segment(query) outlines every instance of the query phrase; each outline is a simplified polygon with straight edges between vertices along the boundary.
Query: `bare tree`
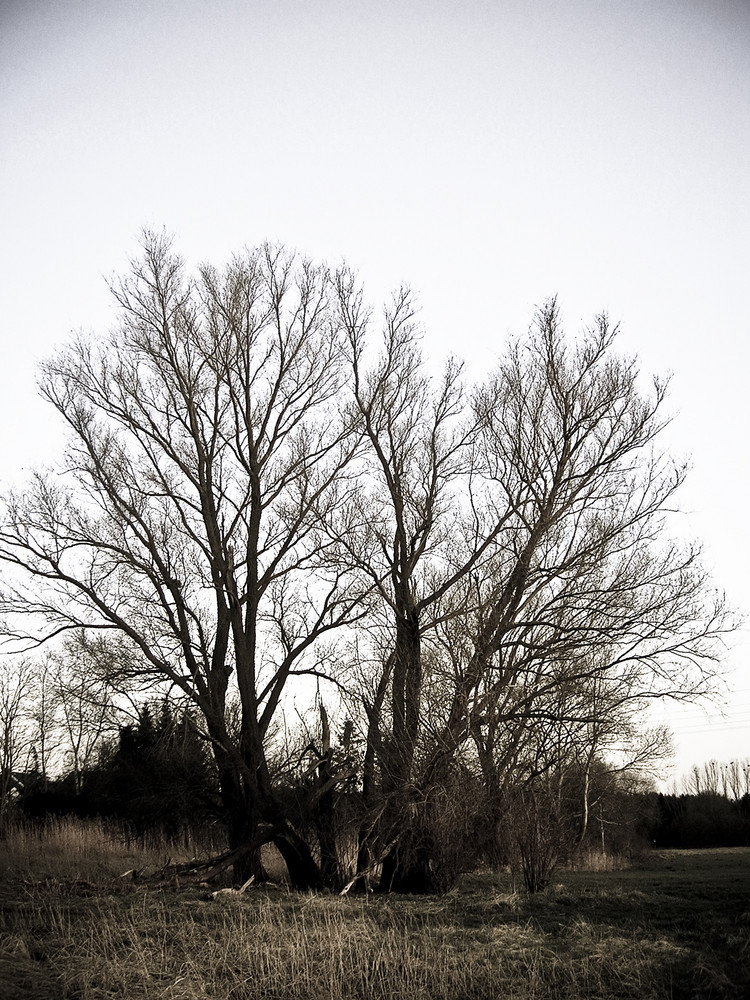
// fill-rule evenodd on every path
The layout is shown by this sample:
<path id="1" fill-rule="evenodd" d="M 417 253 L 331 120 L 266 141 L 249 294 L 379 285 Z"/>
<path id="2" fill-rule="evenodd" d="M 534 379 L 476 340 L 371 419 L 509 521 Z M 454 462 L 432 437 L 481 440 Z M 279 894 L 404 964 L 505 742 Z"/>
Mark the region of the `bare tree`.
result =
<path id="1" fill-rule="evenodd" d="M 14 793 L 24 791 L 24 773 L 29 767 L 33 746 L 29 715 L 29 701 L 33 687 L 33 665 L 28 659 L 4 660 L 0 665 L 0 830 L 8 820 Z"/>
<path id="2" fill-rule="evenodd" d="M 53 660 L 48 654 L 33 664 L 33 681 L 30 687 L 28 713 L 37 767 L 42 789 L 46 790 L 50 776 L 57 762 L 61 739 L 59 712 L 59 693 L 54 679 Z"/>
<path id="3" fill-rule="evenodd" d="M 360 872 L 383 860 L 383 888 L 435 889 L 435 830 L 467 829 L 462 809 L 448 825 L 435 822 L 472 745 L 484 779 L 499 788 L 523 756 L 551 746 L 544 732 L 604 725 L 599 715 L 614 712 L 620 697 L 697 696 L 710 685 L 729 617 L 700 566 L 698 550 L 668 542 L 667 517 L 685 473 L 656 451 L 667 385 L 657 380 L 644 395 L 635 363 L 614 352 L 616 332 L 603 316 L 575 342 L 564 336 L 555 302 L 543 306 L 529 335 L 511 344 L 492 377 L 469 398 L 462 388 L 460 365 L 450 361 L 433 381 L 425 370 L 411 295 L 400 290 L 385 314 L 382 347 L 374 360 L 367 342 L 372 319 L 358 284 L 345 268 L 335 275 L 270 245 L 237 256 L 223 272 L 204 265 L 192 279 L 163 236 L 148 235 L 128 277 L 113 286 L 120 325 L 100 343 L 82 338 L 42 366 L 42 393 L 67 423 L 71 440 L 62 466 L 6 497 L 0 531 L 0 556 L 9 571 L 2 605 L 8 636 L 29 644 L 69 631 L 110 636 L 101 668 L 110 685 L 128 682 L 174 690 L 196 707 L 216 761 L 238 879 L 261 873 L 258 847 L 271 839 L 282 853 L 295 887 L 318 887 L 327 877 L 340 881 L 328 794 L 337 782 L 328 719 L 320 716 L 318 848 L 292 820 L 268 767 L 275 720 L 299 677 L 345 681 L 330 641 L 355 622 L 375 669 L 363 702 L 364 754 Z"/>
<path id="4" fill-rule="evenodd" d="M 320 886 L 321 874 L 309 847 L 284 814 L 269 775 L 264 743 L 290 679 L 325 670 L 311 655 L 315 641 L 355 615 L 358 594 L 345 570 L 329 567 L 317 513 L 338 503 L 339 475 L 351 456 L 351 442 L 335 404 L 343 379 L 338 325 L 332 308 L 329 272 L 268 244 L 234 259 L 222 274 L 207 265 L 192 279 L 164 236 L 149 234 L 130 274 L 112 288 L 121 316 L 115 333 L 101 341 L 80 339 L 42 366 L 41 392 L 67 423 L 71 442 L 59 472 L 35 476 L 28 488 L 5 499 L 0 556 L 14 569 L 4 602 L 16 637 L 37 640 L 68 630 L 111 629 L 119 636 L 112 671 L 177 688 L 200 710 L 218 766 L 233 848 L 246 852 L 235 868 L 242 880 L 258 860 L 249 848 L 272 838 L 285 858 L 294 885 Z M 237 685 L 241 717 L 236 736 L 227 723 L 229 684 Z M 40 634 L 18 623 L 21 615 L 48 623 Z"/>
<path id="5" fill-rule="evenodd" d="M 402 290 L 386 313 L 382 353 L 373 365 L 366 365 L 369 313 L 351 275 L 341 274 L 338 287 L 353 373 L 353 403 L 367 446 L 362 485 L 337 538 L 349 558 L 370 578 L 380 598 L 382 671 L 366 705 L 370 764 L 364 787 L 372 788 L 372 762 L 379 761 L 381 786 L 372 805 L 384 819 L 380 842 L 395 840 L 380 882 L 387 888 L 430 888 L 435 865 L 430 857 L 430 789 L 448 784 L 457 753 L 472 733 L 486 779 L 497 792 L 530 747 L 551 747 L 544 729 L 588 727 L 595 746 L 638 699 L 663 696 L 694 697 L 709 690 L 723 635 L 733 624 L 700 565 L 698 549 L 670 544 L 666 521 L 686 472 L 656 450 L 667 386 L 658 378 L 644 395 L 635 362 L 614 352 L 617 331 L 603 315 L 573 343 L 563 333 L 556 301 L 544 305 L 527 337 L 514 342 L 488 382 L 474 393 L 472 417 L 467 416 L 457 366 L 448 364 L 442 382 L 433 383 L 424 372 L 412 299 Z M 427 694 L 426 662 L 433 665 Z"/>
<path id="6" fill-rule="evenodd" d="M 746 759 L 734 760 L 727 762 L 712 759 L 700 765 L 694 765 L 687 776 L 683 777 L 681 784 L 684 791 L 691 795 L 702 795 L 721 796 L 738 801 L 750 792 L 750 761 Z"/>
<path id="7" fill-rule="evenodd" d="M 423 685 L 425 636 L 435 629 L 435 612 L 441 597 L 466 575 L 489 540 L 481 537 L 454 562 L 446 560 L 449 539 L 461 510 L 461 486 L 470 476 L 474 429 L 467 417 L 460 364 L 449 360 L 438 379 L 432 380 L 425 369 L 411 293 L 402 287 L 385 312 L 380 354 L 370 362 L 369 329 L 372 317 L 351 273 L 341 271 L 337 284 L 342 320 L 348 340 L 353 413 L 364 440 L 359 490 L 332 531 L 344 557 L 368 579 L 381 603 L 369 620 L 378 634 L 381 670 L 364 705 L 369 724 L 364 787 L 366 803 L 381 819 L 375 826 L 367 816 L 363 828 L 364 839 L 378 833 L 381 844 L 394 842 L 383 867 L 380 887 L 408 890 L 430 888 L 424 865 L 415 858 L 421 848 L 414 822 L 415 757 L 424 721 Z M 369 850 L 360 852 L 360 868 L 369 869 L 372 860 Z M 376 793 L 372 770 L 378 761 L 381 785 Z"/>
<path id="8" fill-rule="evenodd" d="M 58 748 L 63 753 L 68 771 L 72 776 L 75 793 L 80 794 L 86 772 L 94 763 L 106 740 L 116 734 L 124 716 L 116 703 L 108 677 L 112 675 L 103 635 L 89 637 L 85 634 L 77 634 L 68 638 L 62 649 L 53 653 L 48 662 L 52 695 L 56 702 L 59 737 Z"/>
<path id="9" fill-rule="evenodd" d="M 699 563 L 699 550 L 670 543 L 666 521 L 686 471 L 654 451 L 654 443 L 665 422 L 661 414 L 667 386 L 656 379 L 651 396 L 640 394 L 636 363 L 613 352 L 616 332 L 603 316 L 573 346 L 564 338 L 555 301 L 542 308 L 528 337 L 516 343 L 491 380 L 475 397 L 475 409 L 482 424 L 483 472 L 494 488 L 489 500 L 505 520 L 490 557 L 477 572 L 475 609 L 467 621 L 471 647 L 456 673 L 457 683 L 438 752 L 449 752 L 465 738 L 473 712 L 498 711 L 531 718 L 549 693 L 607 678 L 616 687 L 626 682 L 632 696 L 692 696 L 705 693 L 715 672 L 722 636 L 733 627 L 731 619 Z"/>
<path id="10" fill-rule="evenodd" d="M 750 794 L 750 759 L 744 759 L 730 761 L 724 765 L 725 773 L 726 790 L 725 794 L 729 797 L 733 798 L 738 801 L 745 795 Z"/>

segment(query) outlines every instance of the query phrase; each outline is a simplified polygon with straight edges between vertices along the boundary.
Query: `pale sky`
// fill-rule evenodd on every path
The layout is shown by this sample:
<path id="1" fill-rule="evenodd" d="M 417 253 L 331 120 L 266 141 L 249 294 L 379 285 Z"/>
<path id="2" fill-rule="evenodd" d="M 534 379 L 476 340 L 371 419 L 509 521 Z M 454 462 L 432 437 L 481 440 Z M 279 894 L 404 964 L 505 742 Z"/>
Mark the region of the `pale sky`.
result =
<path id="1" fill-rule="evenodd" d="M 691 457 L 693 470 L 683 496 L 683 537 L 700 537 L 716 582 L 742 612 L 750 613 L 747 382 L 750 362 L 750 3 L 744 0 L 290 0 L 0 0 L 0 332 L 4 354 L 0 374 L 0 482 L 18 481 L 29 467 L 54 457 L 61 433 L 35 394 L 35 365 L 76 330 L 105 330 L 115 320 L 104 278 L 125 270 L 143 225 L 170 229 L 187 260 L 223 263 L 235 250 L 272 238 L 331 264 L 345 259 L 359 270 L 375 302 L 406 281 L 420 296 L 426 348 L 436 359 L 457 352 L 478 377 L 491 368 L 508 335 L 526 329 L 537 304 L 556 292 L 571 332 L 604 308 L 622 327 L 620 350 L 639 355 L 644 372 L 674 372 L 670 408 L 676 417 L 664 440 L 674 455 Z M 676 777 L 703 760 L 750 758 L 750 642 L 745 631 L 726 660 L 731 693 L 723 717 L 696 709 L 666 712 L 677 739 Z"/>

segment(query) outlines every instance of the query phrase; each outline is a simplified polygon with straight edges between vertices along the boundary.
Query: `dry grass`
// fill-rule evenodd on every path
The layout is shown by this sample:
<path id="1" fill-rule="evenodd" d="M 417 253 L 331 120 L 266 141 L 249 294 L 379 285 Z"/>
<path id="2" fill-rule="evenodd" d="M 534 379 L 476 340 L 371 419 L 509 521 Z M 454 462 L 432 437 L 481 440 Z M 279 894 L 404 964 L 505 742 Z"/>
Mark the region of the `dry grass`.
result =
<path id="1" fill-rule="evenodd" d="M 137 838 L 125 828 L 96 821 L 83 821 L 70 818 L 50 818 L 40 826 L 18 825 L 4 828 L 0 837 L 0 869 L 37 879 L 47 877 L 55 879 L 94 879 L 118 874 L 126 868 L 161 867 L 170 860 L 183 860 L 219 853 L 222 848 L 208 837 L 200 844 L 187 836 L 179 845 L 165 840 L 163 836 L 153 835 Z"/>
<path id="2" fill-rule="evenodd" d="M 667 853 L 651 856 L 636 870 L 565 873 L 543 896 L 530 898 L 514 892 L 509 879 L 486 874 L 467 877 L 459 889 L 443 898 L 371 897 L 345 898 L 294 894 L 268 885 L 211 901 L 205 889 L 147 889 L 117 877 L 118 871 L 164 860 L 158 851 L 150 860 L 97 837 L 94 828 L 81 836 L 78 851 L 59 852 L 60 839 L 37 843 L 35 855 L 28 844 L 0 843 L 0 863 L 5 876 L 0 931 L 0 994 L 8 1000 L 135 998 L 250 1000 L 261 998 L 457 1000 L 477 998 L 571 998 L 740 998 L 750 993 L 750 850 Z"/>

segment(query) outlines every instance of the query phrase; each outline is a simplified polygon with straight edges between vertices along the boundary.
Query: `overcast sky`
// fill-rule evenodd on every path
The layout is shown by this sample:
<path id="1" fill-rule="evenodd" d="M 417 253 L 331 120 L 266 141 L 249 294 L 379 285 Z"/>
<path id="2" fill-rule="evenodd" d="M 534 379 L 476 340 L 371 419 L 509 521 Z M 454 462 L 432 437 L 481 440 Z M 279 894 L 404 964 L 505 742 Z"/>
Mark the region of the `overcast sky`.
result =
<path id="1" fill-rule="evenodd" d="M 716 581 L 743 612 L 750 610 L 748 395 L 750 349 L 750 4 L 745 0 L 261 0 L 0 0 L 0 481 L 18 481 L 24 470 L 54 456 L 61 433 L 35 395 L 35 364 L 77 329 L 105 330 L 114 320 L 105 278 L 125 269 L 143 225 L 170 229 L 187 260 L 223 263 L 233 251 L 270 237 L 332 264 L 345 258 L 360 271 L 374 301 L 405 281 L 419 293 L 427 350 L 437 358 L 456 351 L 478 377 L 491 368 L 509 333 L 526 329 L 539 302 L 556 293 L 571 332 L 603 308 L 621 324 L 620 349 L 639 355 L 644 372 L 674 372 L 668 447 L 678 456 L 691 456 L 693 471 L 682 498 L 684 536 L 701 538 Z M 676 776 L 702 760 L 750 757 L 750 645 L 745 634 L 726 658 L 731 692 L 723 717 L 696 709 L 667 713 L 677 736 Z"/>

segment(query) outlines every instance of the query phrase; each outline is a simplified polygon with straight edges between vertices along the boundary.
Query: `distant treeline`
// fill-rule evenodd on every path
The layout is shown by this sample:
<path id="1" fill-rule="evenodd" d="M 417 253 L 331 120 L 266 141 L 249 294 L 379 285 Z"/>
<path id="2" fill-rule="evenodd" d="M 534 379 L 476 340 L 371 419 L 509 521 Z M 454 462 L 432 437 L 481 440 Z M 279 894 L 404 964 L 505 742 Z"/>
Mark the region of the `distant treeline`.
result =
<path id="1" fill-rule="evenodd" d="M 693 848 L 750 846 L 750 794 L 746 794 L 739 799 L 730 798 L 720 792 L 703 792 L 688 794 L 660 794 L 651 797 L 651 816 L 648 826 L 654 846 L 666 848 Z"/>
<path id="2" fill-rule="evenodd" d="M 216 765 L 189 712 L 176 710 L 167 701 L 142 705 L 136 723 L 120 726 L 117 738 L 103 744 L 95 764 L 80 774 L 73 770 L 53 779 L 32 772 L 25 775 L 16 805 L 22 816 L 31 821 L 62 815 L 109 818 L 127 824 L 137 837 L 153 833 L 172 838 L 187 834 L 196 835 L 210 827 L 220 827 L 224 818 Z M 591 802 L 591 819 L 581 846 L 626 856 L 650 848 L 685 848 L 750 846 L 750 793 L 737 797 L 715 790 L 667 794 L 629 788 L 610 787 Z M 287 772 L 285 785 L 289 809 L 304 824 L 309 789 L 304 775 Z M 505 863 L 498 854 L 485 858 L 478 852 L 476 862 Z M 346 811 L 346 795 L 340 796 L 337 811 Z M 358 795 L 355 783 L 348 793 L 352 802 Z"/>
<path id="3" fill-rule="evenodd" d="M 104 741 L 95 763 L 79 774 L 72 770 L 52 780 L 31 772 L 24 776 L 23 787 L 18 799 L 18 808 L 28 819 L 43 819 L 51 815 L 73 815 L 83 818 L 101 817 L 125 821 L 139 837 L 153 831 L 174 839 L 187 830 L 191 832 L 220 819 L 219 791 L 213 762 L 204 742 L 199 736 L 189 713 L 176 711 L 166 702 L 141 706 L 136 723 L 121 726 L 116 740 Z"/>

